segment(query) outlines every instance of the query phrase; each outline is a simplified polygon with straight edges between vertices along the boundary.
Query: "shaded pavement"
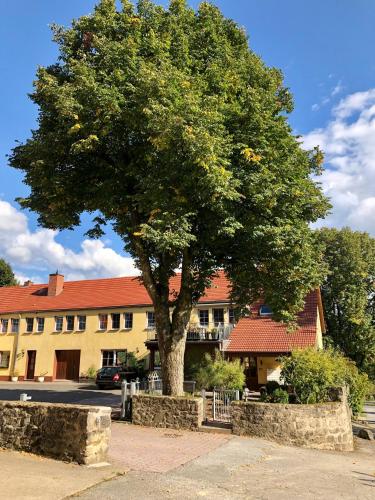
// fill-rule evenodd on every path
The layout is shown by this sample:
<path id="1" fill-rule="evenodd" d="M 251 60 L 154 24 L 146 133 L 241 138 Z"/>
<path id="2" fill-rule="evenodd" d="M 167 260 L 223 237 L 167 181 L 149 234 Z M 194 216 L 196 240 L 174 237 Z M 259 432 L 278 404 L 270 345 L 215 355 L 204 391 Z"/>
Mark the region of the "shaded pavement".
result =
<path id="1" fill-rule="evenodd" d="M 41 402 L 79 404 L 119 407 L 121 399 L 121 389 L 107 390 L 100 390 L 92 383 L 78 383 L 66 381 L 60 382 L 46 382 L 42 383 L 34 382 L 19 382 L 15 383 L 9 382 L 0 382 L 0 400 L 19 400 L 20 393 L 26 393 L 32 397 L 32 401 Z"/>

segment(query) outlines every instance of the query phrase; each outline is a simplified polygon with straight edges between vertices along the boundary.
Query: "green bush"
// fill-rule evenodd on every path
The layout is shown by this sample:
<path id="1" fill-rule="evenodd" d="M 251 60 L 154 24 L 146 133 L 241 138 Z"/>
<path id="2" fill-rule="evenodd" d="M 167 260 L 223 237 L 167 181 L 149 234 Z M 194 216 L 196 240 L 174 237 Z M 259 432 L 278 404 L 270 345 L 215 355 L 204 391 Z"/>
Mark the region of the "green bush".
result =
<path id="1" fill-rule="evenodd" d="M 282 362 L 283 366 L 281 375 L 287 385 L 292 386 L 296 395 L 297 403 L 316 403 L 330 401 L 330 388 L 335 387 L 348 386 L 349 390 L 348 402 L 352 409 L 354 415 L 358 414 L 361 410 L 365 399 L 370 390 L 370 383 L 367 375 L 359 372 L 355 364 L 336 351 L 331 348 L 324 350 L 318 350 L 311 348 L 293 351 L 290 357 L 283 357 Z"/>
<path id="2" fill-rule="evenodd" d="M 229 389 L 242 389 L 245 382 L 245 377 L 244 372 L 239 360 L 232 361 L 224 360 L 220 353 L 216 352 L 214 359 L 207 353 L 203 362 L 197 370 L 195 376 L 198 388 L 205 389 L 211 389 L 214 387 Z"/>
<path id="3" fill-rule="evenodd" d="M 272 401 L 273 403 L 277 403 L 288 404 L 289 402 L 289 397 L 288 392 L 280 388 L 276 388 L 278 389 L 275 389 L 271 396 L 272 397 Z"/>
<path id="4" fill-rule="evenodd" d="M 95 379 L 96 377 L 97 370 L 92 364 L 87 370 L 86 375 L 88 379 Z"/>
<path id="5" fill-rule="evenodd" d="M 261 394 L 260 401 L 262 402 L 273 403 L 277 403 L 288 404 L 289 402 L 289 396 L 288 392 L 283 389 L 282 390 L 279 386 L 272 391 L 274 392 L 264 392 Z"/>
<path id="6" fill-rule="evenodd" d="M 280 388 L 280 384 L 276 381 L 268 381 L 266 384 L 266 388 L 267 394 L 272 394 L 276 389 Z"/>

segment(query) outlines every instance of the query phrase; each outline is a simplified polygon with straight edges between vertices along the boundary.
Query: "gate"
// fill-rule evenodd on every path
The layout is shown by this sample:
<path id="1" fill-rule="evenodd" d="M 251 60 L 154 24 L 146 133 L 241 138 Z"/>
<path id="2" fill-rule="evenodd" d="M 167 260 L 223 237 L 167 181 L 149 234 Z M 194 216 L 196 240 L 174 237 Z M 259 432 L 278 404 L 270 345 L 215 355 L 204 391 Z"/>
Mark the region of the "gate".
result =
<path id="1" fill-rule="evenodd" d="M 213 393 L 213 403 L 212 407 L 213 419 L 215 421 L 220 422 L 231 423 L 231 402 L 234 401 L 239 400 L 239 390 L 218 389 L 214 388 Z"/>

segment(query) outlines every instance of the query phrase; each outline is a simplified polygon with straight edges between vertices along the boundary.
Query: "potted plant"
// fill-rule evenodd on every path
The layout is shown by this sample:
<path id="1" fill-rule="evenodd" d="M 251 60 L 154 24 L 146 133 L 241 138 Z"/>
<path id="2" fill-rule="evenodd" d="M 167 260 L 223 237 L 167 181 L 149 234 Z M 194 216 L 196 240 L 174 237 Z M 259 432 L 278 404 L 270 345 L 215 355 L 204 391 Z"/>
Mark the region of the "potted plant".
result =
<path id="1" fill-rule="evenodd" d="M 45 379 L 45 374 L 46 376 L 47 372 L 45 372 L 41 373 L 37 378 L 37 381 L 41 383 L 43 383 Z"/>
<path id="2" fill-rule="evenodd" d="M 19 372 L 15 370 L 12 375 L 11 377 L 11 381 L 13 382 L 17 382 L 18 381 L 19 373 Z"/>

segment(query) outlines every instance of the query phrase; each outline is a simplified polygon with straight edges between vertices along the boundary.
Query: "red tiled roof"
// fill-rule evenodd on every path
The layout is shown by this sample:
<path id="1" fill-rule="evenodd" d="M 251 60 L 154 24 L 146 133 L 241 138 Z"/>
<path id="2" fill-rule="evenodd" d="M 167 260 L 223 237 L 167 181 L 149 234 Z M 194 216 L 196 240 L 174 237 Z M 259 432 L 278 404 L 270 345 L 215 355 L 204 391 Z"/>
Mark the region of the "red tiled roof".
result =
<path id="1" fill-rule="evenodd" d="M 121 277 L 116 278 L 74 281 L 65 281 L 62 293 L 56 296 L 47 296 L 48 284 L 44 284 L 24 286 L 0 287 L 0 314 L 43 311 L 82 309 L 91 309 L 136 306 L 151 306 L 152 302 L 145 288 L 136 277 Z M 214 278 L 211 286 L 199 301 L 203 303 L 220 302 L 229 302 L 229 282 L 223 273 L 219 273 L 218 277 Z M 178 290 L 180 285 L 180 274 L 171 279 L 171 289 Z"/>
<path id="2" fill-rule="evenodd" d="M 273 320 L 269 317 L 261 317 L 255 314 L 255 310 L 259 311 L 259 303 L 257 307 L 252 307 L 252 316 L 240 319 L 238 323 L 231 333 L 229 340 L 229 344 L 226 350 L 230 352 L 263 352 L 286 353 L 296 348 L 314 347 L 316 343 L 318 312 L 319 291 L 316 290 L 309 293 L 306 298 L 304 310 L 298 316 L 298 329 L 292 332 L 288 332 L 286 326 Z"/>

